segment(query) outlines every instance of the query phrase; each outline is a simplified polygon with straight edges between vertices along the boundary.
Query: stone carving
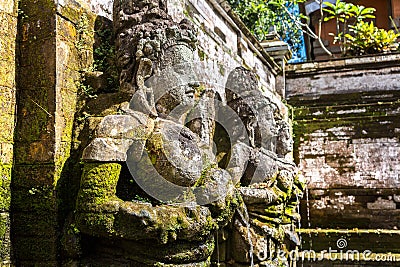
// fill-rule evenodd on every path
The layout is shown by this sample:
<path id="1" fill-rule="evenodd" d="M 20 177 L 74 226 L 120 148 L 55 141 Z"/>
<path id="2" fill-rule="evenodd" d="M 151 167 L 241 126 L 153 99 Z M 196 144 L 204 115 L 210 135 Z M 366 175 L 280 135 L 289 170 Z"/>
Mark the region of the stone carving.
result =
<path id="1" fill-rule="evenodd" d="M 248 144 L 243 143 L 244 137 L 236 136 L 237 142 L 233 145 L 231 156 L 239 159 L 231 161 L 227 169 L 234 178 L 240 177 L 241 186 L 240 191 L 247 209 L 250 229 L 247 228 L 246 216 L 236 216 L 233 223 L 232 243 L 233 249 L 231 256 L 236 263 L 250 264 L 249 248 L 253 246 L 253 262 L 257 263 L 270 264 L 267 266 L 288 266 L 287 257 L 288 251 L 299 245 L 299 239 L 295 231 L 295 224 L 299 222 L 299 215 L 297 209 L 305 184 L 293 163 L 285 159 L 286 154 L 291 153 L 292 141 L 289 125 L 283 120 L 277 116 L 276 108 L 272 102 L 259 91 L 256 78 L 251 72 L 242 68 L 237 68 L 230 74 L 226 86 L 227 104 L 236 111 L 245 126 L 245 132 L 241 132 L 242 136 L 247 134 L 249 140 Z M 286 257 L 282 258 L 278 257 L 280 251 L 286 252 Z"/>
<path id="2" fill-rule="evenodd" d="M 116 46 L 118 67 L 121 69 L 120 82 L 120 87 L 122 91 L 131 92 L 135 92 L 134 99 L 131 100 L 132 109 L 156 116 L 154 97 L 154 92 L 144 84 L 145 80 L 151 76 L 155 71 L 167 68 L 169 66 L 176 65 L 177 61 L 188 60 L 192 55 L 196 40 L 193 29 L 186 19 L 177 24 L 173 22 L 167 14 L 166 9 L 166 4 L 164 0 L 152 0 L 150 1 L 114 1 L 114 29 L 116 36 Z M 173 95 L 178 102 L 184 95 L 178 93 Z"/>
<path id="3" fill-rule="evenodd" d="M 167 15 L 165 2 L 154 0 L 147 1 L 117 0 L 114 4 L 114 29 L 116 37 L 117 62 L 120 70 L 120 92 L 132 94 L 132 100 L 121 110 L 121 114 L 105 116 L 98 126 L 94 138 L 82 152 L 83 172 L 76 206 L 75 223 L 82 235 L 82 263 L 90 265 L 173 266 L 210 266 L 210 255 L 216 250 L 214 236 L 218 229 L 228 236 L 218 250 L 229 245 L 233 250 L 222 253 L 226 261 L 249 265 L 252 257 L 255 263 L 262 261 L 261 256 L 267 254 L 276 259 L 278 250 L 282 249 L 286 251 L 292 247 L 283 243 L 298 245 L 298 239 L 293 226 L 299 219 L 296 209 L 304 186 L 293 163 L 285 159 L 292 147 L 289 125 L 278 115 L 277 106 L 258 89 L 258 82 L 253 72 L 238 67 L 230 73 L 226 86 L 226 107 L 217 104 L 220 97 L 214 89 L 199 84 L 195 71 L 191 69 L 196 41 L 196 35 L 190 23 L 186 20 L 176 23 Z M 230 131 L 225 132 L 217 122 Z"/>
<path id="4" fill-rule="evenodd" d="M 208 133 L 213 133 L 213 124 L 200 115 L 200 128 L 192 122 L 193 131 L 182 125 L 190 110 L 183 108 L 194 105 L 196 84 L 182 81 L 171 90 L 158 94 L 146 81 L 153 75 L 172 68 L 164 78 L 174 80 L 180 66 L 192 61 L 195 41 L 194 31 L 188 22 L 175 23 L 167 16 L 164 1 L 119 1 L 114 1 L 114 19 L 118 64 L 121 71 L 119 90 L 133 94 L 132 100 L 121 115 L 110 115 L 105 117 L 98 126 L 95 137 L 83 152 L 84 166 L 80 190 L 78 194 L 76 213 L 76 225 L 84 236 L 82 244 L 90 243 L 90 253 L 86 253 L 82 260 L 86 264 L 129 264 L 135 266 L 205 266 L 210 264 L 209 258 L 214 248 L 213 233 L 228 223 L 239 203 L 239 196 L 235 193 L 232 181 L 228 172 L 218 167 L 209 146 L 212 137 L 199 134 L 203 128 L 208 128 Z M 164 188 L 171 183 L 187 190 L 183 194 L 171 192 Z M 143 190 L 134 178 L 141 178 L 150 191 Z M 148 192 L 154 192 L 167 200 L 156 197 Z M 103 256 L 90 257 L 91 253 Z M 211 91 L 203 95 L 214 95 Z M 164 178 L 156 180 L 155 175 Z M 198 100 L 205 103 L 213 101 Z M 189 76 L 188 81 L 194 80 Z"/>

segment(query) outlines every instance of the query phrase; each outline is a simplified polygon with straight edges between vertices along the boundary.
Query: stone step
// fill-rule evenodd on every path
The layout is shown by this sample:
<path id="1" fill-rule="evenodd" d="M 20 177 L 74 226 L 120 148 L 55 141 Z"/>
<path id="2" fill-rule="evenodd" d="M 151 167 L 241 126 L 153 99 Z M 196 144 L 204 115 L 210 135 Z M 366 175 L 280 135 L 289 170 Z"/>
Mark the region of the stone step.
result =
<path id="1" fill-rule="evenodd" d="M 302 243 L 298 253 L 293 255 L 298 259 L 298 266 L 334 266 L 338 267 L 355 266 L 400 266 L 400 230 L 378 229 L 299 229 L 298 232 L 301 238 Z"/>
<path id="2" fill-rule="evenodd" d="M 325 255 L 323 256 L 318 253 L 315 256 L 313 255 L 309 257 L 305 256 L 304 260 L 300 257 L 296 262 L 296 267 L 393 267 L 400 266 L 400 254 L 374 253 L 368 256 L 367 260 L 360 254 L 360 258 L 349 256 L 348 261 L 345 254 L 342 255 L 342 259 L 340 255 L 331 254 L 329 257 Z"/>

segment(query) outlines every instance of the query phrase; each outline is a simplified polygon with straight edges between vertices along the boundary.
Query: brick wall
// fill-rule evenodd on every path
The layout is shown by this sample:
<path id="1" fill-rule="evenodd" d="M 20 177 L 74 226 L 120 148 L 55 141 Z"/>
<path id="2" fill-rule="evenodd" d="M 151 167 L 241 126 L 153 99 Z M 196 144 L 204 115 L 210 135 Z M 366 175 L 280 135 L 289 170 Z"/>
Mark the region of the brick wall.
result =
<path id="1" fill-rule="evenodd" d="M 348 59 L 343 59 L 326 62 L 301 64 L 290 66 L 288 71 L 287 88 L 288 102 L 293 106 L 295 145 L 295 158 L 309 183 L 309 201 L 302 201 L 302 224 L 304 228 L 321 229 L 350 229 L 354 228 L 365 229 L 399 229 L 400 214 L 399 190 L 400 182 L 400 104 L 398 100 L 400 96 L 400 69 L 398 65 L 400 54 Z M 359 239 L 353 238 L 353 243 L 361 244 L 371 240 L 371 251 L 398 251 L 399 245 L 391 247 L 383 246 L 379 247 L 378 239 L 368 239 L 368 233 Z M 316 235 L 312 242 L 314 247 L 318 247 L 319 242 L 325 242 Z M 384 234 L 379 237 L 382 242 L 385 238 Z"/>

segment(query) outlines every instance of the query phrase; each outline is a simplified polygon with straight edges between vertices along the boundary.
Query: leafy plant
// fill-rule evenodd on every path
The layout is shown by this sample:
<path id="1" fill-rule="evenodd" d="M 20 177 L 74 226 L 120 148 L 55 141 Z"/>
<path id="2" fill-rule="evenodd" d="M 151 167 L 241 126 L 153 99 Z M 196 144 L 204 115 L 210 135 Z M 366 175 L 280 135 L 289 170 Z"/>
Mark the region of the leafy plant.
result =
<path id="1" fill-rule="evenodd" d="M 269 34 L 273 27 L 280 36 L 282 40 L 288 43 L 293 55 L 293 58 L 301 58 L 300 54 L 300 50 L 302 46 L 303 33 L 314 39 L 318 40 L 322 48 L 328 55 L 332 55 L 330 51 L 326 49 L 320 37 L 321 33 L 316 34 L 308 25 L 309 19 L 308 17 L 295 11 L 298 4 L 306 1 L 304 0 L 228 0 L 234 10 L 249 29 L 260 41 L 263 41 Z M 322 13 L 322 1 L 320 1 L 320 8 Z M 318 23 L 322 24 L 322 20 Z"/>
<path id="2" fill-rule="evenodd" d="M 395 32 L 378 29 L 370 24 L 365 22 L 365 20 L 375 18 L 375 9 L 371 7 L 366 7 L 338 0 L 333 5 L 332 3 L 319 1 L 321 17 L 319 24 L 319 32 L 315 33 L 308 27 L 308 17 L 301 14 L 293 14 L 294 7 L 298 4 L 306 1 L 303 0 L 228 0 L 234 10 L 254 35 L 261 41 L 265 39 L 269 34 L 273 26 L 277 32 L 289 45 L 293 54 L 299 53 L 302 35 L 305 34 L 319 41 L 321 47 L 328 55 L 332 55 L 330 51 L 325 47 L 321 39 L 321 28 L 322 21 L 329 21 L 334 19 L 336 23 L 336 33 L 331 33 L 334 37 L 334 41 L 339 43 L 343 55 L 349 54 L 358 55 L 369 53 L 376 53 L 389 51 L 397 47 L 396 40 L 399 36 Z M 369 39 L 374 40 L 367 44 L 362 44 L 363 41 L 368 39 L 361 34 L 373 35 Z M 372 47 L 370 43 L 375 43 Z M 369 24 L 368 28 L 365 24 Z"/>
<path id="3" fill-rule="evenodd" d="M 112 25 L 110 21 L 103 19 L 97 19 L 95 26 L 95 42 L 93 46 L 93 57 L 94 59 L 93 70 L 103 72 L 106 77 L 107 83 L 107 92 L 112 91 L 118 88 L 119 80 L 119 73 L 116 67 L 116 63 L 114 41 L 112 27 Z"/>
<path id="4" fill-rule="evenodd" d="M 348 26 L 350 33 L 344 34 L 348 41 L 345 45 L 350 55 L 356 55 L 373 54 L 394 51 L 398 49 L 399 45 L 396 41 L 400 34 L 396 33 L 392 30 L 387 31 L 387 30 L 377 28 L 373 22 L 368 23 L 361 20 L 355 25 Z"/>
<path id="5" fill-rule="evenodd" d="M 345 26 L 352 17 L 357 22 L 365 19 L 372 18 L 376 17 L 372 14 L 376 11 L 375 8 L 361 6 L 352 4 L 353 3 L 342 2 L 339 0 L 337 0 L 335 4 L 328 2 L 323 3 L 329 8 L 323 8 L 323 11 L 327 12 L 328 16 L 324 17 L 324 21 L 328 21 L 332 19 L 336 19 L 337 27 L 342 22 Z"/>
<path id="6" fill-rule="evenodd" d="M 371 19 L 376 17 L 375 16 L 373 13 L 377 10 L 375 8 L 360 6 L 356 6 L 355 10 L 354 11 L 354 17 L 357 22 L 357 23 L 363 20 L 371 18 Z"/>
<path id="7" fill-rule="evenodd" d="M 83 53 L 85 49 L 89 46 L 90 46 L 90 37 L 93 33 L 90 30 L 89 23 L 89 19 L 87 15 L 83 13 L 78 22 L 75 26 L 77 33 L 77 38 L 74 43 L 75 46 L 79 53 Z"/>
<path id="8" fill-rule="evenodd" d="M 302 29 L 303 25 L 301 21 L 303 17 L 302 15 L 294 16 L 291 11 L 294 9 L 297 4 L 306 1 L 304 0 L 273 0 L 269 1 L 261 0 L 228 0 L 234 10 L 249 29 L 254 34 L 258 40 L 262 41 L 266 39 L 272 30 L 275 30 L 280 35 L 282 39 L 288 43 L 291 49 L 293 54 L 299 53 L 303 33 Z"/>
<path id="9" fill-rule="evenodd" d="M 323 9 L 328 14 L 324 19 L 324 21 L 336 20 L 336 29 L 335 42 L 339 42 L 343 54 L 358 55 L 381 53 L 396 50 L 398 47 L 397 39 L 400 35 L 392 30 L 387 31 L 376 27 L 373 22 L 367 22 L 364 20 L 375 18 L 374 12 L 377 11 L 373 8 L 367 7 L 344 2 L 337 0 L 335 4 L 327 2 L 323 3 L 328 7 Z"/>

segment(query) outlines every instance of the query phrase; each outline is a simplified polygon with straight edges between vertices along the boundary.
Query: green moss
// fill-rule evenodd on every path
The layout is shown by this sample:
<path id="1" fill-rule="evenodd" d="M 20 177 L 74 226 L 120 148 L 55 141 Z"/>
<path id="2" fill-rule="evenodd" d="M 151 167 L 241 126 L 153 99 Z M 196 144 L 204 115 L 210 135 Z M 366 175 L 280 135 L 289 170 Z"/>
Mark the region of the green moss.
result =
<path id="1" fill-rule="evenodd" d="M 49 15 L 54 14 L 56 9 L 56 5 L 54 1 L 50 0 L 39 0 L 34 2 L 29 0 L 20 0 L 19 2 L 18 9 L 18 13 L 20 18 L 26 20 L 24 21 L 34 18 L 46 19 Z"/>
<path id="2" fill-rule="evenodd" d="M 201 49 L 197 49 L 198 54 L 200 61 L 204 61 L 206 57 L 206 53 L 202 50 Z"/>
<path id="3" fill-rule="evenodd" d="M 7 211 L 9 211 L 11 198 L 11 191 L 10 187 L 11 181 L 11 173 L 12 165 L 10 164 L 4 164 L 0 163 L 0 210 Z"/>
<path id="4" fill-rule="evenodd" d="M 288 194 L 279 189 L 279 188 L 275 186 L 270 189 L 278 196 L 277 203 L 283 203 L 287 201 L 288 199 Z"/>
<path id="5" fill-rule="evenodd" d="M 90 163 L 86 162 L 84 165 L 80 189 L 77 202 L 78 209 L 88 204 L 92 204 L 96 206 L 101 205 L 114 198 L 115 198 L 117 184 L 121 170 L 121 165 L 118 163 Z"/>
<path id="6" fill-rule="evenodd" d="M 192 225 L 203 218 L 197 216 L 200 211 L 198 209 L 193 213 L 196 214 L 195 218 L 190 218 L 187 213 L 187 210 L 181 207 L 163 206 L 161 212 L 158 212 L 158 217 L 155 226 L 156 229 L 159 229 L 160 233 L 160 240 L 162 244 L 167 244 L 168 242 L 172 242 L 176 240 L 179 234 L 184 235 L 183 232 L 187 233 Z M 207 223 L 203 227 L 203 232 L 199 235 L 204 236 L 209 235 L 209 228 L 212 228 L 214 226 L 210 226 L 214 223 L 211 218 L 207 217 Z"/>
<path id="7" fill-rule="evenodd" d="M 56 211 L 57 205 L 55 197 L 55 192 L 53 186 L 34 186 L 36 187 L 25 188 L 25 187 L 21 188 L 17 187 L 13 189 L 13 207 L 15 211 Z"/>
<path id="8" fill-rule="evenodd" d="M 104 237 L 111 236 L 115 231 L 114 220 L 115 222 L 115 215 L 108 213 L 79 213 L 75 215 L 76 221 L 76 230 L 93 236 Z"/>
<path id="9" fill-rule="evenodd" d="M 8 260 L 10 257 L 10 235 L 9 237 L 10 231 L 10 226 L 9 215 L 1 212 L 0 217 L 0 259 L 4 260 Z"/>
<path id="10" fill-rule="evenodd" d="M 199 178 L 200 179 L 197 179 L 194 185 L 194 187 L 199 187 L 203 186 L 208 182 L 209 182 L 211 177 L 210 176 L 210 171 L 216 167 L 216 164 L 212 164 L 209 162 L 204 163 L 205 166 L 204 167 Z"/>
<path id="11" fill-rule="evenodd" d="M 48 99 L 48 90 L 41 90 L 40 94 L 31 92 L 22 92 L 20 97 L 27 99 L 20 108 L 20 112 L 19 117 L 20 123 L 18 131 L 16 133 L 16 140 L 19 141 L 29 143 L 43 139 L 49 138 L 48 125 L 53 122 L 50 114 L 51 114 L 50 108 L 47 103 Z M 20 155 L 18 156 L 22 158 L 26 158 Z"/>
<path id="12" fill-rule="evenodd" d="M 226 71 L 224 65 L 222 64 L 218 64 L 219 72 L 222 76 L 224 76 Z"/>
<path id="13" fill-rule="evenodd" d="M 44 262 L 57 261 L 57 236 L 24 236 L 20 237 L 13 242 L 13 250 L 19 262 L 25 261 L 29 261 L 30 264 L 24 266 L 46 266 L 38 263 L 42 261 Z M 52 267 L 53 266 L 58 266 L 53 263 Z"/>
<path id="14" fill-rule="evenodd" d="M 274 205 L 266 207 L 264 210 L 265 214 L 264 212 L 263 215 L 274 217 L 276 218 L 281 217 L 284 213 L 284 212 L 282 204 L 280 205 Z"/>
<path id="15" fill-rule="evenodd" d="M 218 227 L 222 227 L 226 226 L 226 224 L 230 222 L 233 216 L 237 209 L 238 208 L 243 204 L 243 200 L 239 192 L 235 190 L 235 192 L 231 195 L 227 195 L 225 198 L 223 205 L 222 204 L 217 202 L 210 205 L 210 209 L 215 219 L 214 219 L 218 226 Z"/>
<path id="16" fill-rule="evenodd" d="M 153 135 L 151 137 L 151 150 L 154 151 L 158 151 L 163 149 L 164 144 L 163 135 L 160 133 L 153 133 Z"/>

